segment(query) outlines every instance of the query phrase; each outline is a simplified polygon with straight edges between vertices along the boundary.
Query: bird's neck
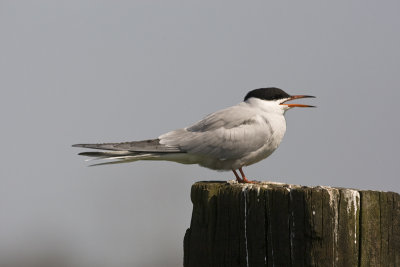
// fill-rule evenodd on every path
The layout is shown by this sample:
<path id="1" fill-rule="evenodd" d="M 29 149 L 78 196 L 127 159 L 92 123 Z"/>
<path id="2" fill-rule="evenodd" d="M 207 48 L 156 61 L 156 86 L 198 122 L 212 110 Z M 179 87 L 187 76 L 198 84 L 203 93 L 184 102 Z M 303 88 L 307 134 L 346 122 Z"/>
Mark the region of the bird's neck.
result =
<path id="1" fill-rule="evenodd" d="M 251 98 L 246 101 L 247 105 L 248 105 L 261 111 L 261 112 L 271 114 L 283 116 L 285 111 L 285 109 L 275 101 L 267 101 L 255 98 Z"/>

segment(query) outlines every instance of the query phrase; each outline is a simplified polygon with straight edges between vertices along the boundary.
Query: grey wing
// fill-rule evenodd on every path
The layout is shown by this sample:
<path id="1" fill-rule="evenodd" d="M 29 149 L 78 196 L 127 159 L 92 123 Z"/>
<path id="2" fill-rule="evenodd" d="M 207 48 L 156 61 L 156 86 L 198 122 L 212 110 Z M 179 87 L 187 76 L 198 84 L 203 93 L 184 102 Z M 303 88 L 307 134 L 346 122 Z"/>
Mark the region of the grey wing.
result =
<path id="1" fill-rule="evenodd" d="M 116 151 L 139 152 L 165 153 L 171 153 L 183 152 L 179 147 L 175 146 L 170 146 L 165 144 L 161 144 L 159 139 L 152 139 L 148 140 L 116 143 L 112 143 L 92 144 L 76 144 L 72 147 L 79 147 L 95 149 L 108 150 Z"/>
<path id="2" fill-rule="evenodd" d="M 235 106 L 209 115 L 205 118 L 194 125 L 190 127 L 170 132 L 160 136 L 160 143 L 165 145 L 176 146 L 188 153 L 207 156 L 215 157 L 222 160 L 239 158 L 259 149 L 264 146 L 272 134 L 272 130 L 268 122 L 258 115 L 242 107 Z"/>

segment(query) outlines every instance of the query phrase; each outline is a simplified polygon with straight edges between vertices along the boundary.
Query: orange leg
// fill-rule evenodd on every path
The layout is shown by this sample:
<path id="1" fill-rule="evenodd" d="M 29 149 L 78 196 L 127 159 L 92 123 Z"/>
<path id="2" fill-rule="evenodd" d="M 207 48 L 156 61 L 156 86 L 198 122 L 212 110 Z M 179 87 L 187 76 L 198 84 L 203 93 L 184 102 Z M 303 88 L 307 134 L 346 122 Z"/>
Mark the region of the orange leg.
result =
<path id="1" fill-rule="evenodd" d="M 232 170 L 235 175 L 236 179 L 239 183 L 243 183 L 243 181 L 239 176 L 236 171 L 237 170 Z"/>
<path id="2" fill-rule="evenodd" d="M 240 166 L 239 171 L 241 174 L 242 178 L 242 182 L 245 183 L 255 183 L 255 181 L 249 181 L 246 177 L 242 169 L 242 166 L 241 168 Z"/>

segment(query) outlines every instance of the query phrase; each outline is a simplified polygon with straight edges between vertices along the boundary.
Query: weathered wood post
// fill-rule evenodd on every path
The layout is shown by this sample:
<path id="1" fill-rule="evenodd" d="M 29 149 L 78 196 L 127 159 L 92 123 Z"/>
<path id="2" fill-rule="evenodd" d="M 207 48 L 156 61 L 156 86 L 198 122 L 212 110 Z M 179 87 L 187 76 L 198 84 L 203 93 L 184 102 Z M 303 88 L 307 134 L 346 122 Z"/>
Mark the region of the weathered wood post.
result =
<path id="1" fill-rule="evenodd" d="M 193 213 L 190 227 L 186 233 L 184 241 L 184 267 L 198 267 L 273 266 L 277 267 L 304 266 L 329 266 L 346 267 L 383 266 L 400 267 L 400 195 L 392 192 L 363 191 L 341 188 L 321 187 L 305 187 L 275 183 L 243 184 L 220 182 L 199 182 L 192 185 L 191 196 L 193 204 Z"/>

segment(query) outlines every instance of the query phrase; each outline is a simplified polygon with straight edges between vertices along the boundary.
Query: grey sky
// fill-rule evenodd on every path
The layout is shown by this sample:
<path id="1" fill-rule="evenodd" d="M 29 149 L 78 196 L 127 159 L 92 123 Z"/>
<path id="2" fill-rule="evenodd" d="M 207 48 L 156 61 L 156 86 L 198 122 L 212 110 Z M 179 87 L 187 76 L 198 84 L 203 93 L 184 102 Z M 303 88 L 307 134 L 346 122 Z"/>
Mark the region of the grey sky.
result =
<path id="1" fill-rule="evenodd" d="M 0 1 L 0 86 L 1 90 L 0 107 L 2 149 L 0 175 L 0 259 L 7 262 L 21 257 L 30 262 L 51 256 L 53 262 L 69 262 L 75 266 L 180 266 L 182 262 L 182 247 L 183 237 L 191 217 L 190 187 L 193 182 L 201 180 L 226 180 L 235 178 L 231 172 L 217 172 L 198 167 L 159 162 L 149 162 L 90 168 L 70 145 L 75 143 L 137 140 L 156 137 L 164 132 L 189 125 L 209 113 L 240 102 L 249 90 L 261 87 L 277 86 L 292 94 L 310 94 L 318 97 L 304 102 L 317 105 L 318 109 L 294 109 L 287 113 L 287 133 L 279 149 L 268 159 L 245 169 L 249 178 L 305 185 L 325 185 L 400 192 L 399 172 L 400 130 L 397 106 L 400 100 L 400 22 L 398 1 L 273 1 L 203 1 L 195 3 L 180 1 L 4 1 Z"/>

